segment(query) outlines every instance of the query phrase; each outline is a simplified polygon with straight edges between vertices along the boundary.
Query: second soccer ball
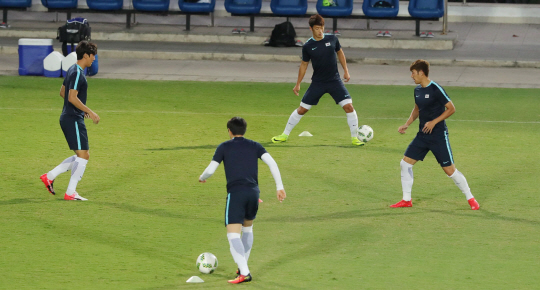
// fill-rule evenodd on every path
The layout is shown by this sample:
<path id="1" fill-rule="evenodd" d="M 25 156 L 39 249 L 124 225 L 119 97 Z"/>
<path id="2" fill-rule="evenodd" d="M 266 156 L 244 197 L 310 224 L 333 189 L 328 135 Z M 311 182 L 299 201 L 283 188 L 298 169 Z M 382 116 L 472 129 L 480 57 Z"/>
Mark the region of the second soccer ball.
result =
<path id="1" fill-rule="evenodd" d="M 363 142 L 367 142 L 373 139 L 373 134 L 374 134 L 373 130 L 370 126 L 366 125 L 363 125 L 358 128 L 358 139 Z"/>

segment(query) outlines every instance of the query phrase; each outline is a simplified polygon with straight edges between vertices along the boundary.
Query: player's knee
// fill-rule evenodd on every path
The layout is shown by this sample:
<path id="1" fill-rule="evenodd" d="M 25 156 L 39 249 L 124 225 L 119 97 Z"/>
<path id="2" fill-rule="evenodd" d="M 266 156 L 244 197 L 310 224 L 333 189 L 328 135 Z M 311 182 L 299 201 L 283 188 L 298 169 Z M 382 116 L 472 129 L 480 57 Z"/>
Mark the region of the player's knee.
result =
<path id="1" fill-rule="evenodd" d="M 76 153 L 77 157 L 84 159 L 89 160 L 89 151 L 77 151 Z"/>
<path id="2" fill-rule="evenodd" d="M 300 115 L 303 115 L 309 111 L 309 108 L 305 108 L 301 106 L 297 109 L 297 113 Z"/>

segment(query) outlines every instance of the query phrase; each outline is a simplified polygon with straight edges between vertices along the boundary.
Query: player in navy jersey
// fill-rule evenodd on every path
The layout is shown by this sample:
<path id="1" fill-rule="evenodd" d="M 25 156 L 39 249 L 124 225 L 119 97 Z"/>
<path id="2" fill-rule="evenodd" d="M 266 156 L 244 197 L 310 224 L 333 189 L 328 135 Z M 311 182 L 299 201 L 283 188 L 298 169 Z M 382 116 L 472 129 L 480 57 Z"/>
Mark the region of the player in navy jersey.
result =
<path id="1" fill-rule="evenodd" d="M 77 59 L 77 63 L 69 68 L 60 91 L 60 95 L 64 100 L 64 104 L 62 113 L 60 117 L 60 125 L 67 141 L 69 148 L 75 152 L 75 155 L 69 157 L 52 170 L 40 177 L 50 193 L 54 195 L 53 182 L 58 175 L 71 169 L 71 178 L 66 192 L 64 196 L 64 200 L 88 200 L 79 195 L 76 191 L 76 187 L 83 175 L 89 158 L 89 148 L 87 132 L 85 127 L 84 118 L 90 118 L 96 125 L 100 121 L 99 116 L 86 106 L 88 85 L 84 73 L 84 69 L 91 66 L 97 53 L 97 46 L 91 42 L 81 41 L 76 48 Z"/>
<path id="2" fill-rule="evenodd" d="M 253 231 L 252 226 L 258 210 L 259 200 L 258 173 L 258 158 L 262 159 L 269 167 L 275 181 L 277 190 L 277 197 L 280 202 L 284 200 L 286 196 L 277 164 L 261 144 L 243 137 L 247 128 L 247 123 L 242 117 L 232 117 L 227 124 L 230 140 L 222 143 L 218 146 L 211 162 L 199 178 L 199 182 L 205 183 L 207 179 L 213 175 L 220 163 L 224 163 L 228 194 L 226 202 L 225 217 L 225 225 L 227 229 L 227 237 L 229 241 L 231 253 L 238 267 L 237 277 L 227 282 L 234 284 L 250 282 L 252 278 L 247 264 L 253 243 Z"/>
<path id="3" fill-rule="evenodd" d="M 455 183 L 465 196 L 472 210 L 479 210 L 479 205 L 472 194 L 466 179 L 462 173 L 456 169 L 451 148 L 449 142 L 448 131 L 445 120 L 455 112 L 455 107 L 443 88 L 439 85 L 429 79 L 429 63 L 424 60 L 417 60 L 410 66 L 411 76 L 414 81 L 418 86 L 414 89 L 415 106 L 409 118 L 404 125 L 398 128 L 399 133 L 404 134 L 409 126 L 419 117 L 419 131 L 408 147 L 400 163 L 403 198 L 400 202 L 390 206 L 394 208 L 403 207 L 412 207 L 411 193 L 413 182 L 413 172 L 412 167 L 419 160 L 423 160 L 427 153 L 431 151 L 444 171 Z"/>
<path id="4" fill-rule="evenodd" d="M 320 99 L 325 93 L 329 93 L 337 104 L 341 106 L 346 113 L 347 119 L 351 134 L 352 144 L 356 146 L 362 146 L 366 143 L 360 141 L 357 136 L 358 122 L 358 118 L 353 106 L 351 97 L 343 82 L 340 77 L 337 65 L 336 53 L 344 71 L 343 79 L 347 83 L 350 79 L 345 56 L 338 39 L 335 35 L 324 35 L 324 18 L 317 14 L 310 17 L 309 24 L 313 37 L 308 40 L 304 45 L 302 49 L 302 60 L 299 71 L 297 82 L 293 90 L 294 94 L 299 95 L 300 85 L 304 77 L 310 61 L 312 62 L 313 71 L 312 82 L 302 99 L 299 107 L 293 111 L 282 134 L 272 138 L 272 143 L 279 143 L 286 142 L 291 131 L 299 122 L 304 115 L 310 110 L 312 106 L 317 105 Z"/>

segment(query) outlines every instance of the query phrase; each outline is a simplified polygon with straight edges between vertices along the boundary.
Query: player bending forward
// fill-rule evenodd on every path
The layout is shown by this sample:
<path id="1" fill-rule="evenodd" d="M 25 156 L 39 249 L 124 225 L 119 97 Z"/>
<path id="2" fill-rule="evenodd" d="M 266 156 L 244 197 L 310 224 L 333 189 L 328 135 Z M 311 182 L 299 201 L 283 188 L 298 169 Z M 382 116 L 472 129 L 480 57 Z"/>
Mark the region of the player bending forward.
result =
<path id="1" fill-rule="evenodd" d="M 86 106 L 88 84 L 84 75 L 84 69 L 91 66 L 97 53 L 97 46 L 91 42 L 81 41 L 76 48 L 77 59 L 77 63 L 69 68 L 66 76 L 60 91 L 60 95 L 64 100 L 64 104 L 62 113 L 60 117 L 60 125 L 67 141 L 69 148 L 77 154 L 67 158 L 59 165 L 52 170 L 40 177 L 50 193 L 54 195 L 53 182 L 58 175 L 71 169 L 71 176 L 67 190 L 64 196 L 64 200 L 88 200 L 79 195 L 76 191 L 76 186 L 81 179 L 85 171 L 89 158 L 89 146 L 87 132 L 83 118 L 91 118 L 96 125 L 100 120 L 99 116 Z"/>
<path id="2" fill-rule="evenodd" d="M 415 106 L 409 118 L 404 125 L 398 128 L 399 133 L 404 134 L 407 128 L 420 116 L 419 131 L 406 150 L 404 158 L 400 163 L 401 169 L 401 176 L 403 195 L 403 200 L 389 207 L 395 208 L 402 207 L 412 207 L 411 193 L 413 182 L 413 172 L 412 167 L 419 160 L 423 160 L 427 153 L 431 151 L 444 171 L 454 182 L 466 197 L 472 210 L 479 210 L 479 205 L 473 196 L 464 175 L 455 168 L 453 157 L 448 136 L 448 130 L 444 120 L 451 116 L 455 111 L 455 107 L 443 88 L 439 85 L 429 79 L 429 63 L 424 60 L 417 60 L 410 66 L 411 76 L 415 83 L 419 85 L 414 89 L 415 102 Z"/>
<path id="3" fill-rule="evenodd" d="M 211 162 L 199 178 L 199 182 L 205 183 L 207 179 L 213 175 L 219 165 L 223 160 L 227 182 L 227 197 L 225 213 L 225 225 L 227 229 L 227 236 L 230 246 L 230 250 L 234 260 L 238 266 L 237 277 L 227 282 L 234 284 L 250 282 L 252 278 L 247 264 L 253 243 L 253 231 L 252 226 L 258 210 L 260 192 L 258 186 L 258 158 L 262 159 L 269 167 L 276 183 L 277 191 L 277 197 L 280 202 L 284 200 L 286 196 L 277 164 L 261 144 L 243 137 L 246 131 L 247 125 L 245 119 L 238 117 L 234 117 L 227 122 L 228 132 L 231 140 L 221 143 L 217 148 Z"/>
<path id="4" fill-rule="evenodd" d="M 310 110 L 312 106 L 317 105 L 320 99 L 325 93 L 329 93 L 337 104 L 338 104 L 346 111 L 347 121 L 350 129 L 352 144 L 356 146 L 362 146 L 366 144 L 357 138 L 358 118 L 355 110 L 352 104 L 352 100 L 340 77 L 337 65 L 336 53 L 344 71 L 344 79 L 347 83 L 350 79 L 344 53 L 336 36 L 324 34 L 324 18 L 317 14 L 310 17 L 309 22 L 313 37 L 308 40 L 304 45 L 302 49 L 302 61 L 300 67 L 296 85 L 293 89 L 294 94 L 299 95 L 300 85 L 305 75 L 310 59 L 313 67 L 312 82 L 302 99 L 299 107 L 293 111 L 282 134 L 272 138 L 272 143 L 279 143 L 286 142 L 291 131 L 299 122 L 303 116 Z"/>

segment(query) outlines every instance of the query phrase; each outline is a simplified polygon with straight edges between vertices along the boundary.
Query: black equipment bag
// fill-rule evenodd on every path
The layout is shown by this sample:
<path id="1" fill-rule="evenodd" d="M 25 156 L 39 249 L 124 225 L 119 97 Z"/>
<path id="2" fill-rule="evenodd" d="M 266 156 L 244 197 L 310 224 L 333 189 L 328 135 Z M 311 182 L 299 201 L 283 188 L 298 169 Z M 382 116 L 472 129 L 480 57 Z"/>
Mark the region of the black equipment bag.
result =
<path id="1" fill-rule="evenodd" d="M 296 42 L 295 41 L 296 34 L 293 26 L 289 21 L 279 24 L 275 25 L 275 28 L 273 29 L 269 43 L 270 46 L 279 47 L 288 47 L 295 46 Z"/>
<path id="2" fill-rule="evenodd" d="M 79 43 L 81 41 L 85 40 L 89 41 L 91 38 L 91 28 L 86 18 L 73 18 L 75 19 L 68 20 L 65 25 L 58 28 L 57 35 L 57 39 L 64 44 L 62 44 L 62 48 L 64 56 L 67 56 L 67 43 L 71 43 L 71 51 L 74 51 L 74 45 Z"/>

